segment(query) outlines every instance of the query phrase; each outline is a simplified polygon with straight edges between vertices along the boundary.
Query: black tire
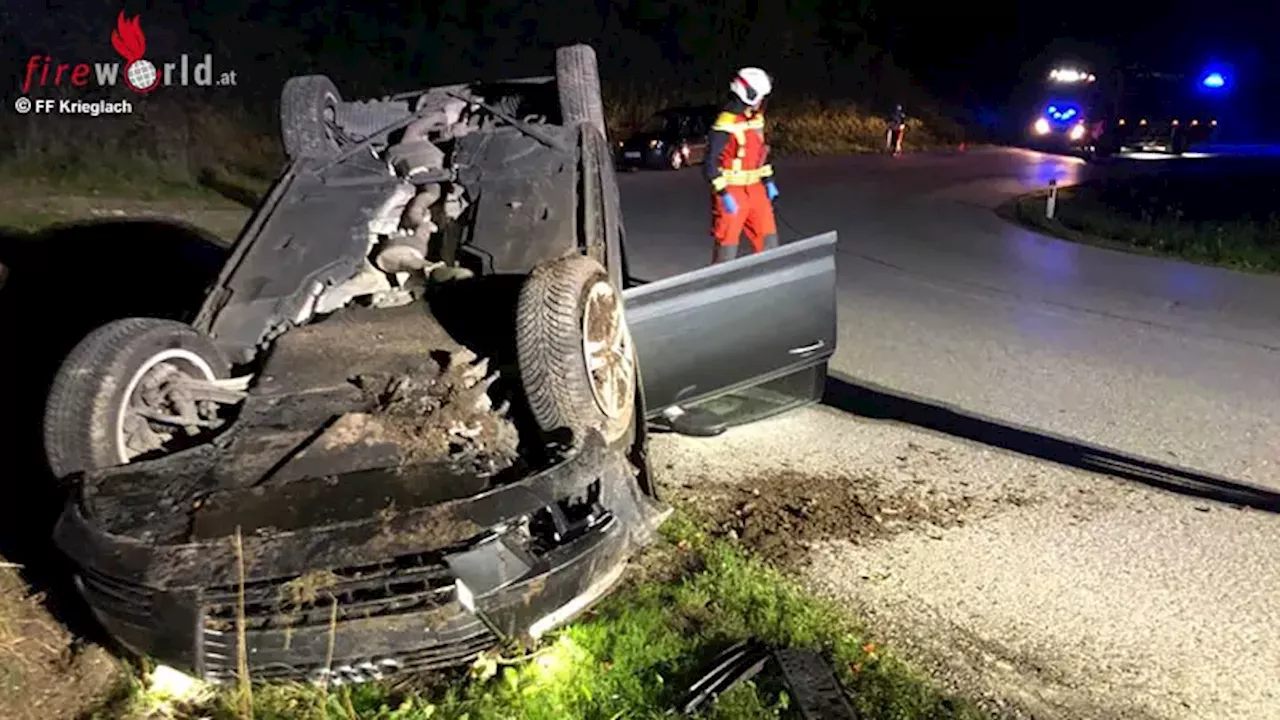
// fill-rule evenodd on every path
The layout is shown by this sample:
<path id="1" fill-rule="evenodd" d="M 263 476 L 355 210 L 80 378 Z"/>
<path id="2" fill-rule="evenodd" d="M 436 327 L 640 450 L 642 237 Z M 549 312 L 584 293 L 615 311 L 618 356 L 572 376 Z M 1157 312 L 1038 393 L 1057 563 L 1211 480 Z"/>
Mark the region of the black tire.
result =
<path id="1" fill-rule="evenodd" d="M 307 158 L 327 158 L 338 154 L 340 147 L 329 127 L 336 120 L 337 106 L 343 101 L 336 85 L 325 75 L 308 75 L 290 78 L 282 88 L 280 114 L 282 139 L 286 154 L 290 159 Z"/>
<path id="2" fill-rule="evenodd" d="M 562 122 L 566 127 L 586 123 L 597 129 L 601 136 L 607 138 L 607 133 L 596 54 L 591 45 L 580 44 L 558 48 L 556 54 L 556 78 Z"/>
<path id="3" fill-rule="evenodd" d="M 206 367 L 191 369 L 220 378 L 229 377 L 229 362 L 208 337 L 186 324 L 170 320 L 134 317 L 110 322 L 94 330 L 79 343 L 62 364 L 55 377 L 46 405 L 43 430 L 46 455 L 51 471 L 60 479 L 75 473 L 123 464 L 130 459 L 121 456 L 118 446 L 121 412 L 135 378 L 162 353 L 175 350 L 184 354 L 175 360 L 190 364 L 189 357 L 198 358 Z"/>
<path id="4" fill-rule="evenodd" d="M 521 380 L 533 417 L 545 433 L 552 434 L 568 428 L 576 445 L 591 429 L 599 429 L 610 444 L 628 437 L 634 420 L 637 374 L 634 352 L 622 305 L 622 297 L 603 266 L 587 256 L 574 256 L 537 266 L 522 286 L 517 306 L 516 349 Z M 625 351 L 614 356 L 625 356 L 629 377 L 618 384 L 609 404 L 611 412 L 597 398 L 586 355 L 584 328 L 589 302 L 594 308 L 617 309 L 615 330 L 611 334 L 624 342 Z M 611 290 L 613 300 L 604 301 L 603 286 Z M 596 301 L 588 301 L 595 291 L 601 293 Z"/>

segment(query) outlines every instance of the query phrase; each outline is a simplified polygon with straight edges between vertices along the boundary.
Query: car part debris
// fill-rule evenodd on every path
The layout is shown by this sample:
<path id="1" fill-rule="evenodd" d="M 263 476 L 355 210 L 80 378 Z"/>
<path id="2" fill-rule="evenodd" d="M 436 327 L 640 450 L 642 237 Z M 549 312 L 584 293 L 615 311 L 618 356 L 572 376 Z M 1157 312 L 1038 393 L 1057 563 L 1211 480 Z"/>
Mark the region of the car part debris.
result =
<path id="1" fill-rule="evenodd" d="M 774 656 L 782 670 L 783 674 L 801 713 L 805 720 L 855 720 L 855 715 L 830 665 L 816 652 L 791 648 L 783 648 L 775 651 Z"/>
<path id="2" fill-rule="evenodd" d="M 688 715 L 695 713 L 708 702 L 712 702 L 726 691 L 740 683 L 751 679 L 761 671 L 770 658 L 770 649 L 759 641 L 744 640 L 721 653 L 712 663 L 713 669 L 694 683 L 688 690 L 689 698 L 681 705 L 681 714 Z"/>
<path id="3" fill-rule="evenodd" d="M 817 652 L 792 648 L 770 648 L 758 640 L 750 639 L 740 642 L 721 653 L 712 663 L 712 670 L 691 685 L 679 712 L 684 715 L 693 714 L 735 686 L 757 676 L 771 659 L 775 660 L 803 718 L 807 720 L 857 720 L 855 715 L 832 669 Z"/>

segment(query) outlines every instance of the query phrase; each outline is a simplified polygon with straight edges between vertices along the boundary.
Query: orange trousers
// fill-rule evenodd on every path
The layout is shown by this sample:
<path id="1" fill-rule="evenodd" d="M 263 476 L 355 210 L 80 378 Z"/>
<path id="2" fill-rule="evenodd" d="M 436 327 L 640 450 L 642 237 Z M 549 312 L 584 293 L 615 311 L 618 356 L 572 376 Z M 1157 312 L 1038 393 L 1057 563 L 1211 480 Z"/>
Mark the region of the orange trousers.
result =
<path id="1" fill-rule="evenodd" d="M 777 228 L 772 204 L 763 183 L 756 183 L 748 186 L 732 186 L 726 189 L 737 203 L 737 213 L 730 214 L 726 211 L 723 201 L 718 195 L 712 195 L 712 224 L 711 233 L 715 241 L 712 263 L 736 258 L 741 236 L 744 230 L 755 254 L 777 246 Z"/>

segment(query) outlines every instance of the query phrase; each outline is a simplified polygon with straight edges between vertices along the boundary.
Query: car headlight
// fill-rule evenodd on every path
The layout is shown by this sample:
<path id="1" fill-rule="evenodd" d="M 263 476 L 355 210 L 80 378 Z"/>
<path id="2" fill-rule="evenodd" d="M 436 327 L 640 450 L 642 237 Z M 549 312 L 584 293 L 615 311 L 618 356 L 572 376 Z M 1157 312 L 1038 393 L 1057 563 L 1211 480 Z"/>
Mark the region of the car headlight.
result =
<path id="1" fill-rule="evenodd" d="M 661 144 L 660 140 L 655 139 L 650 141 L 649 146 L 651 149 L 656 148 Z"/>
<path id="2" fill-rule="evenodd" d="M 1070 131 L 1069 136 L 1071 140 L 1080 140 L 1085 135 L 1085 127 L 1081 124 L 1073 126 Z"/>
<path id="3" fill-rule="evenodd" d="M 1035 132 L 1040 135 L 1044 135 L 1049 133 L 1051 129 L 1048 120 L 1042 117 L 1036 120 L 1033 126 Z"/>

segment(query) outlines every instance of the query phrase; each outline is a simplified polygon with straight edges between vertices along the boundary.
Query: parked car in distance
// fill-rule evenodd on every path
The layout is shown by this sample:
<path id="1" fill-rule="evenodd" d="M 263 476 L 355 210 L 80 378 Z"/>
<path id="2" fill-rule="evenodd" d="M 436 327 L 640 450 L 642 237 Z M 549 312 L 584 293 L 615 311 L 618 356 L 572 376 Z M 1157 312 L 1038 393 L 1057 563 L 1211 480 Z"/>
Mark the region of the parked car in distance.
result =
<path id="1" fill-rule="evenodd" d="M 654 114 L 639 131 L 626 140 L 618 143 L 617 168 L 629 170 L 643 168 L 679 170 L 689 165 L 700 164 L 706 160 L 709 130 L 719 110 L 716 105 L 684 106 L 668 108 Z"/>

